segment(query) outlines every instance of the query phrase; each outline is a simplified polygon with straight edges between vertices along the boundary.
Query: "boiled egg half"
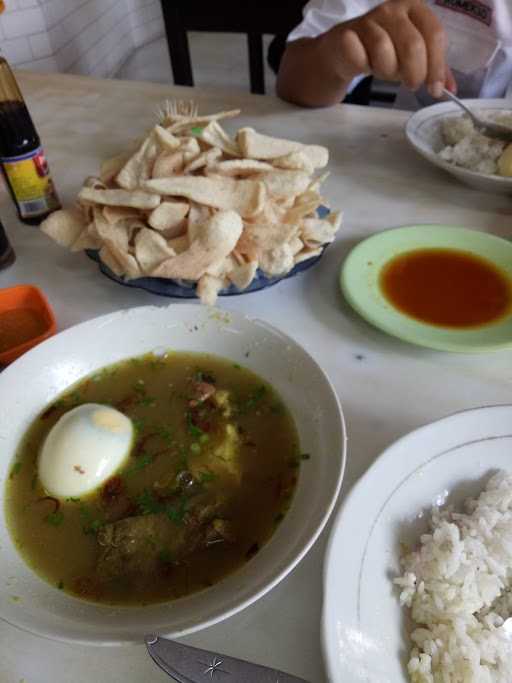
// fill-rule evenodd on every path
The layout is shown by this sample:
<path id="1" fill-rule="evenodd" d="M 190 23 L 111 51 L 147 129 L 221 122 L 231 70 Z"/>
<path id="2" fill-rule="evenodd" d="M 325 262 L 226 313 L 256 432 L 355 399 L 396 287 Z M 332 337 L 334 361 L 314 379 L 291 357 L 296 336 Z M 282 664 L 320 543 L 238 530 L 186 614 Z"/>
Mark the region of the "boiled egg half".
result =
<path id="1" fill-rule="evenodd" d="M 40 481 L 49 494 L 58 497 L 78 497 L 91 493 L 100 486 L 118 470 L 128 457 L 132 447 L 134 436 L 134 428 L 131 420 L 122 413 L 109 406 L 91 403 L 81 405 L 64 414 L 51 429 L 46 438 L 40 453 L 38 464 L 38 470 Z"/>

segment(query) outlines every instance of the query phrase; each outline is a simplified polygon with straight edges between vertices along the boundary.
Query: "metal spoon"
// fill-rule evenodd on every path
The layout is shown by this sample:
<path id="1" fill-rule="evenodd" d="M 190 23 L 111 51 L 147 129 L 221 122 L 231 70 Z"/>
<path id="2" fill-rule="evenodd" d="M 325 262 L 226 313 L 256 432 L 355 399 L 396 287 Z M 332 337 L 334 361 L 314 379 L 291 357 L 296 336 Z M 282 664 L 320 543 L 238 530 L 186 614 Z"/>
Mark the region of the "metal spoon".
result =
<path id="1" fill-rule="evenodd" d="M 509 143 L 512 142 L 512 128 L 499 124 L 486 121 L 478 117 L 457 97 L 447 89 L 443 89 L 443 94 L 457 104 L 460 108 L 464 110 L 470 118 L 476 130 L 480 133 L 490 138 L 501 140 Z"/>

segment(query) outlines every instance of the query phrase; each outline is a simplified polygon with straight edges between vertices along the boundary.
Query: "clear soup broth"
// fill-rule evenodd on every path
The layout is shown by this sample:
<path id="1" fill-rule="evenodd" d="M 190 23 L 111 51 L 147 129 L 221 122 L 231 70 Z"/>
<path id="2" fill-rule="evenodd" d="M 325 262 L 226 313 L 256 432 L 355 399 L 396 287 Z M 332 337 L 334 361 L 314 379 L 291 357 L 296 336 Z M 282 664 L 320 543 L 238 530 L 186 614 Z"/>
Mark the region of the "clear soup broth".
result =
<path id="1" fill-rule="evenodd" d="M 148 355 L 115 364 L 78 383 L 42 412 L 29 428 L 19 448 L 6 485 L 6 514 L 10 532 L 23 558 L 42 578 L 69 594 L 97 602 L 121 605 L 139 605 L 172 600 L 209 587 L 251 559 L 266 543 L 286 513 L 295 490 L 301 457 L 297 432 L 292 417 L 274 389 L 251 371 L 212 355 L 175 352 L 162 357 Z M 38 457 L 49 430 L 68 411 L 87 402 L 113 406 L 130 418 L 135 428 L 134 442 L 128 460 L 98 489 L 84 497 L 54 498 L 43 488 L 38 475 Z"/>

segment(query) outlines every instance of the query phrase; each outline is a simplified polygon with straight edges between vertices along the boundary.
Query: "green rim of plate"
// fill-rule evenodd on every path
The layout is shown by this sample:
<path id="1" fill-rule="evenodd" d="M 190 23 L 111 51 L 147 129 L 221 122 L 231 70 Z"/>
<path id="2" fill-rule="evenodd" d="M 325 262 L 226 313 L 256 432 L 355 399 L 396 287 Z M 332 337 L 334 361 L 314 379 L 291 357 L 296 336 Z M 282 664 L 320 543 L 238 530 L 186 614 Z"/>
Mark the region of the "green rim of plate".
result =
<path id="1" fill-rule="evenodd" d="M 387 230 L 368 238 L 353 248 L 342 265 L 340 273 L 340 285 L 344 296 L 353 309 L 367 321 L 387 333 L 410 343 L 442 351 L 469 353 L 484 352 L 512 349 L 512 313 L 494 323 L 475 328 L 457 329 L 443 328 L 418 321 L 400 312 L 383 295 L 379 286 L 379 277 L 382 267 L 394 257 L 410 250 L 425 248 L 450 248 L 467 251 L 490 261 L 512 280 L 512 243 L 490 234 L 465 228 L 442 225 L 417 225 Z"/>

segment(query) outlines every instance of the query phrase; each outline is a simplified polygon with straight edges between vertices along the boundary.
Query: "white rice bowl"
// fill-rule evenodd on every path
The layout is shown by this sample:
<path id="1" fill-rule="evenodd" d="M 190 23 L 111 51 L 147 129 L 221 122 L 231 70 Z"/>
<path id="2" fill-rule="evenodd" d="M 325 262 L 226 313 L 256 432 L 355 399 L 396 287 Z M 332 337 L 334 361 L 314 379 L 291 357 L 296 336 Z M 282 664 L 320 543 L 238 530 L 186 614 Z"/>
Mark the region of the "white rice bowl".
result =
<path id="1" fill-rule="evenodd" d="M 490 141 L 490 147 L 487 147 L 487 140 L 474 146 L 470 140 L 465 141 L 455 150 L 444 150 L 448 147 L 453 147 L 462 141 L 456 133 L 465 132 L 471 137 L 471 129 L 466 128 L 461 110 L 456 104 L 450 101 L 438 103 L 415 112 L 408 120 L 405 128 L 406 138 L 416 152 L 435 166 L 445 171 L 463 183 L 481 191 L 512 195 L 512 177 L 506 177 L 495 174 L 496 158 L 500 156 L 502 150 L 495 148 L 495 141 Z M 467 99 L 464 103 L 479 115 L 499 116 L 508 117 L 512 120 L 512 99 Z M 452 137 L 445 139 L 443 128 L 448 128 Z M 499 146 L 504 144 L 498 141 Z"/>
<path id="2" fill-rule="evenodd" d="M 490 478 L 485 489 L 477 499 L 467 499 L 464 512 L 433 507 L 430 532 L 421 536 L 419 548 L 407 553 L 402 560 L 403 575 L 393 581 L 400 587 L 400 603 L 410 608 L 415 627 L 411 634 L 412 648 L 408 665 L 411 683 L 510 683 L 512 679 L 512 633 L 506 620 L 512 613 L 512 475 L 501 471 Z"/>

